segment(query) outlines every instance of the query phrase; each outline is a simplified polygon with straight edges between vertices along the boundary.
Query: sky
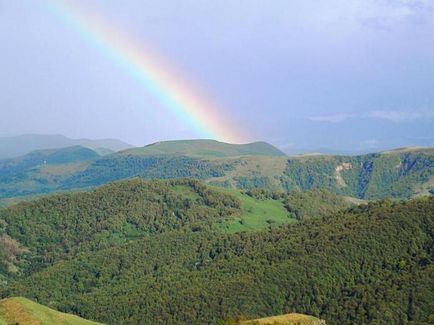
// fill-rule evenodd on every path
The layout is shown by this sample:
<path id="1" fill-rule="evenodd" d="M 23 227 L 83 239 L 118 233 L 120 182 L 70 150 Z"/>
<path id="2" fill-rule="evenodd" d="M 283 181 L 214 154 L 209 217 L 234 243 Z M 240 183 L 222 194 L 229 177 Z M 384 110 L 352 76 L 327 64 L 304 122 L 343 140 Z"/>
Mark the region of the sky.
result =
<path id="1" fill-rule="evenodd" d="M 0 0 L 0 135 L 37 134 L 61 134 L 74 138 L 116 138 L 137 146 L 163 140 L 211 137 L 231 142 L 267 141 L 290 153 L 313 151 L 345 153 L 375 151 L 405 146 L 434 146 L 434 0 L 159 0 L 73 0 Z"/>

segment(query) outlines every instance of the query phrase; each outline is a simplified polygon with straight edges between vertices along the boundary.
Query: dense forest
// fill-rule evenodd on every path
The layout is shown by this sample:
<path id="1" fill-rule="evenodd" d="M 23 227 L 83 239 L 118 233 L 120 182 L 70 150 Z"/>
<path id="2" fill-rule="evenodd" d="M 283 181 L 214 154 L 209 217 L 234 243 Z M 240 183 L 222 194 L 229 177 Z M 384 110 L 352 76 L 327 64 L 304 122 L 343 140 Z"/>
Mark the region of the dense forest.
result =
<path id="1" fill-rule="evenodd" d="M 382 154 L 374 154 L 350 157 L 341 156 L 319 157 L 307 157 L 303 159 L 290 159 L 284 174 L 288 176 L 285 180 L 285 189 L 297 188 L 303 190 L 314 188 L 327 188 L 338 194 L 364 199 L 399 198 L 409 198 L 416 193 L 418 184 L 421 188 L 425 183 L 430 190 L 434 185 L 432 178 L 434 174 L 434 160 L 433 151 L 414 151 L 394 152 Z"/>
<path id="2" fill-rule="evenodd" d="M 403 202 L 383 201 L 349 207 L 345 201 L 325 190 L 291 193 L 254 190 L 234 195 L 229 191 L 208 187 L 198 181 L 184 180 L 173 181 L 147 181 L 135 180 L 110 184 L 91 192 L 56 195 L 0 210 L 0 235 L 5 245 L 0 245 L 0 255 L 7 257 L 0 267 L 2 277 L 1 296 L 24 296 L 53 308 L 109 324 L 186 323 L 215 323 L 241 316 L 251 318 L 295 312 L 316 316 L 332 324 L 397 323 L 406 324 L 431 324 L 434 320 L 434 199 L 430 197 Z M 259 204 L 280 203 L 295 221 L 260 230 L 229 233 L 222 231 L 221 224 L 239 218 L 245 213 L 247 196 Z"/>
<path id="3" fill-rule="evenodd" d="M 352 156 L 315 156 L 288 158 L 276 157 L 271 159 L 277 162 L 284 162 L 283 171 L 278 168 L 273 171 L 274 166 L 264 168 L 267 172 L 271 169 L 273 173 L 267 175 L 261 171 L 261 160 L 257 160 L 256 166 L 250 166 L 249 162 L 256 159 L 252 157 L 210 159 L 184 156 L 154 156 L 126 155 L 122 154 L 105 157 L 91 164 L 86 170 L 79 172 L 62 183 L 62 188 L 66 189 L 103 184 L 110 181 L 138 176 L 146 179 L 163 178 L 180 178 L 189 177 L 205 180 L 212 180 L 213 184 L 225 187 L 233 187 L 245 189 L 256 188 L 263 188 L 271 190 L 281 189 L 287 191 L 299 190 L 304 191 L 316 188 L 325 188 L 337 194 L 350 196 L 362 199 L 403 198 L 409 198 L 421 192 L 426 192 L 434 188 L 434 151 L 428 150 Z"/>
<path id="4" fill-rule="evenodd" d="M 319 155 L 292 157 L 274 154 L 273 147 L 265 149 L 261 146 L 253 151 L 258 145 L 246 148 L 235 145 L 229 145 L 230 151 L 225 146 L 216 148 L 207 146 L 200 142 L 192 142 L 178 148 L 178 143 L 162 142 L 151 146 L 133 149 L 101 157 L 90 149 L 79 147 L 34 152 L 22 157 L 0 161 L 0 205 L 7 203 L 5 199 L 49 193 L 55 191 L 66 191 L 87 188 L 92 188 L 114 181 L 139 177 L 145 179 L 168 179 L 191 178 L 203 180 L 207 183 L 221 187 L 247 189 L 258 188 L 276 191 L 305 191 L 311 189 L 327 189 L 336 194 L 371 200 L 387 198 L 406 199 L 434 192 L 434 149 L 412 149 L 356 156 L 333 156 Z M 232 156 L 238 153 L 242 156 Z"/>

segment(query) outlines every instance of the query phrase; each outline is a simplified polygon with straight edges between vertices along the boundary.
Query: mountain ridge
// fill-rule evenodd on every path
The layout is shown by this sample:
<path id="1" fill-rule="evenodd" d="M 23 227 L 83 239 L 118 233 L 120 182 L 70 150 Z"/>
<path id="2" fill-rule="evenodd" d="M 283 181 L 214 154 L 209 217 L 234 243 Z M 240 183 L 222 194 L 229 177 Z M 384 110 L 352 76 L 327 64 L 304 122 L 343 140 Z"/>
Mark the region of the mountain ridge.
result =
<path id="1" fill-rule="evenodd" d="M 149 144 L 143 147 L 133 148 L 124 150 L 118 153 L 124 155 L 138 155 L 142 156 L 157 155 L 181 155 L 205 157 L 225 157 L 248 156 L 286 156 L 286 154 L 269 143 L 263 141 L 259 141 L 243 144 L 232 144 L 210 139 L 192 139 L 190 140 L 180 140 L 160 141 Z"/>
<path id="2" fill-rule="evenodd" d="M 9 136 L 4 136 L 0 137 L 0 159 L 5 158 L 12 158 L 24 155 L 36 150 L 53 149 L 58 149 L 71 146 L 80 145 L 94 150 L 102 148 L 110 149 L 112 151 L 118 151 L 132 147 L 132 146 L 120 140 L 114 139 L 105 139 L 93 140 L 84 138 L 80 139 L 75 139 L 69 138 L 63 135 L 55 134 L 23 134 L 25 135 Z"/>
<path id="3" fill-rule="evenodd" d="M 264 142 L 258 142 L 242 145 L 234 145 L 211 140 L 181 140 L 159 142 L 142 147 L 130 149 L 102 156 L 90 149 L 79 147 L 73 147 L 49 151 L 37 151 L 18 158 L 0 161 L 0 199 L 60 191 L 66 191 L 89 188 L 105 184 L 113 181 L 138 177 L 145 179 L 166 179 L 189 178 L 200 179 L 211 185 L 240 189 L 260 188 L 289 191 L 298 190 L 304 191 L 314 188 L 325 188 L 339 195 L 349 196 L 360 199 L 378 199 L 390 197 L 399 199 L 434 194 L 434 148 L 401 148 L 391 151 L 352 156 L 330 155 L 305 155 L 288 157 L 271 145 Z M 57 164 L 53 164 L 51 160 L 43 158 L 35 159 L 36 156 L 45 154 L 57 155 Z M 68 154 L 68 150 L 82 152 L 82 154 Z"/>

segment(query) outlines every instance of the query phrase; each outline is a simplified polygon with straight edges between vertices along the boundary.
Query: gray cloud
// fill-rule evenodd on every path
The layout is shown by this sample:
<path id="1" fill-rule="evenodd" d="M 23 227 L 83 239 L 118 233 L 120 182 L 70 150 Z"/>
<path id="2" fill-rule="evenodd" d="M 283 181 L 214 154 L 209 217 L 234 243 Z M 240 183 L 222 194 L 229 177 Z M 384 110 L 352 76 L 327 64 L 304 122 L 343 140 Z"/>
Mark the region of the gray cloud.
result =
<path id="1" fill-rule="evenodd" d="M 374 111 L 368 114 L 368 117 L 374 118 L 383 119 L 395 122 L 401 122 L 421 119 L 428 118 L 434 118 L 434 111 L 388 111 L 380 110 L 378 111 Z"/>
<path id="2" fill-rule="evenodd" d="M 309 120 L 319 122 L 339 123 L 344 121 L 350 118 L 357 117 L 357 115 L 353 114 L 343 113 L 340 113 L 336 114 L 326 115 L 316 116 L 312 116 L 308 117 Z"/>
<path id="3" fill-rule="evenodd" d="M 402 122 L 418 120 L 423 119 L 429 119 L 434 118 L 434 111 L 408 111 L 386 110 L 375 110 L 367 113 L 361 114 L 340 113 L 327 115 L 310 116 L 306 118 L 311 121 L 320 122 L 337 123 L 341 123 L 349 119 L 354 119 L 369 118 L 386 120 L 398 123 L 398 122 Z"/>

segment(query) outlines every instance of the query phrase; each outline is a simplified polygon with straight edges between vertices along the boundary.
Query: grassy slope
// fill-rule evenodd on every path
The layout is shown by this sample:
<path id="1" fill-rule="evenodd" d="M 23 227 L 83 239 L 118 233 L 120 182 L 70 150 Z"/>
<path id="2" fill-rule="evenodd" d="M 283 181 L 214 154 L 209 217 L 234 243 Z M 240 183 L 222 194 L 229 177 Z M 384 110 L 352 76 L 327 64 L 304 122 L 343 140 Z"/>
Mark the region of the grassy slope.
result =
<path id="1" fill-rule="evenodd" d="M 7 324 L 34 325 L 40 324 L 49 325 L 82 325 L 101 324 L 95 322 L 89 321 L 74 315 L 71 315 L 59 312 L 21 297 L 12 298 L 4 299 L 0 301 L 0 325 Z"/>
<path id="2" fill-rule="evenodd" d="M 293 157 L 287 157 L 271 145 L 261 142 L 242 145 L 232 145 L 211 140 L 162 141 L 142 148 L 130 149 L 92 161 L 74 161 L 83 154 L 82 149 L 73 148 L 54 157 L 54 161 L 59 162 L 68 157 L 69 164 L 53 164 L 50 159 L 32 156 L 31 162 L 36 160 L 36 164 L 26 168 L 2 169 L 0 160 L 0 198 L 6 198 L 52 192 L 62 189 L 72 189 L 93 187 L 105 184 L 112 181 L 137 177 L 149 179 L 193 178 L 203 180 L 210 184 L 224 187 L 248 189 L 253 188 L 265 188 L 269 190 L 306 190 L 314 188 L 325 188 L 337 194 L 362 199 L 380 199 L 390 197 L 402 199 L 429 194 L 434 188 L 434 149 L 403 149 L 383 153 L 355 156 L 312 155 Z M 41 164 L 46 159 L 48 164 Z"/>
<path id="3" fill-rule="evenodd" d="M 326 324 L 319 319 L 312 316 L 304 315 L 302 314 L 292 313 L 288 314 L 263 318 L 245 321 L 240 322 L 240 324 L 247 325 L 269 325 L 273 324 L 278 325 L 315 325 Z"/>
<path id="4" fill-rule="evenodd" d="M 270 144 L 263 142 L 258 142 L 246 144 L 233 144 L 225 143 L 213 140 L 178 140 L 176 141 L 169 141 L 159 142 L 140 148 L 130 149 L 122 152 L 122 154 L 130 154 L 144 156 L 156 155 L 177 154 L 192 156 L 209 157 L 229 157 L 249 155 L 262 156 L 285 156 L 285 154 Z"/>
<path id="5" fill-rule="evenodd" d="M 285 208 L 282 200 L 272 200 L 274 199 L 259 200 L 251 197 L 243 193 L 239 190 L 233 189 L 222 189 L 215 187 L 214 189 L 230 194 L 241 200 L 242 204 L 242 214 L 237 218 L 222 223 L 221 227 L 224 232 L 231 233 L 246 231 L 256 231 L 266 229 L 275 226 L 296 221 L 293 217 Z"/>

